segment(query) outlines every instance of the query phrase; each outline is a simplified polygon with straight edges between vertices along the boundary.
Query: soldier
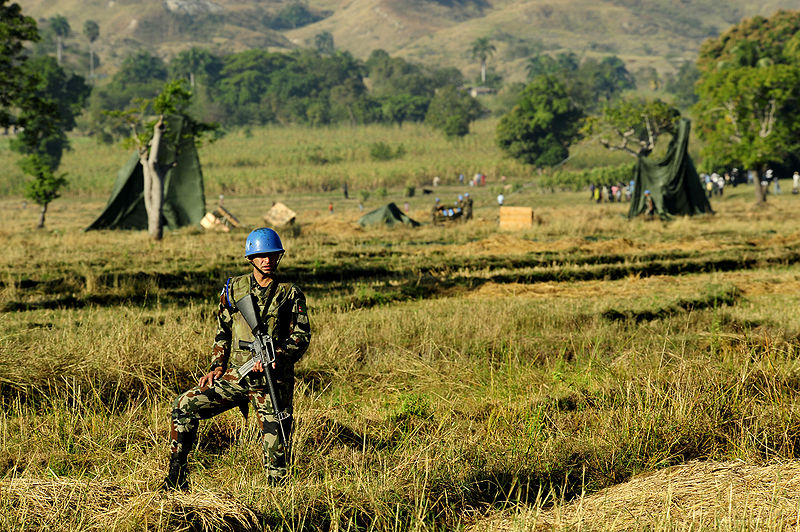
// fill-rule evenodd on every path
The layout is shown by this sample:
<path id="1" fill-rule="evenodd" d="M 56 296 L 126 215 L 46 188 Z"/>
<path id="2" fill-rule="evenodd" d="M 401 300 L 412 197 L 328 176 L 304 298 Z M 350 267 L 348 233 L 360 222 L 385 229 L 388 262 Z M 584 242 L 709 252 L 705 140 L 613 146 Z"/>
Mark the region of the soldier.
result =
<path id="1" fill-rule="evenodd" d="M 469 194 L 470 193 L 464 193 L 464 212 L 466 220 L 472 219 L 473 205 L 473 201 Z"/>
<path id="2" fill-rule="evenodd" d="M 264 464 L 272 484 L 286 478 L 289 451 L 280 440 L 276 407 L 270 400 L 264 366 L 258 361 L 251 372 L 242 378 L 236 369 L 251 358 L 251 352 L 239 348 L 239 340 L 249 341 L 253 339 L 251 330 L 234 303 L 250 293 L 256 297 L 259 314 L 275 344 L 276 358 L 271 370 L 277 393 L 279 408 L 291 414 L 294 383 L 294 365 L 307 350 L 311 336 L 305 297 L 298 287 L 289 282 L 280 282 L 276 276 L 277 267 L 285 251 L 277 233 L 268 228 L 259 228 L 250 233 L 245 242 L 245 256 L 253 266 L 253 273 L 227 279 L 221 292 L 217 314 L 217 330 L 212 351 L 210 371 L 199 379 L 198 386 L 177 397 L 173 404 L 170 436 L 171 452 L 168 475 L 163 485 L 166 489 L 188 490 L 187 456 L 195 441 L 200 419 L 207 419 L 237 406 L 246 414 L 248 402 L 253 405 L 263 440 Z M 286 435 L 291 436 L 291 417 L 284 424 Z"/>

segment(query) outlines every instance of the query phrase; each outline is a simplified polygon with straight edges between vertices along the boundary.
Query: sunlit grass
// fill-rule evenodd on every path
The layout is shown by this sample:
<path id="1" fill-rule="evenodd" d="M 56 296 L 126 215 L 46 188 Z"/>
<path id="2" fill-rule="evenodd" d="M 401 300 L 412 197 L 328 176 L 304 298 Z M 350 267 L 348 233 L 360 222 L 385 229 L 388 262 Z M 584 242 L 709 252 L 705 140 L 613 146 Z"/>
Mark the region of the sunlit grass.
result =
<path id="1" fill-rule="evenodd" d="M 91 188 L 101 162 L 118 157 L 91 142 L 76 142 L 67 166 L 82 158 L 92 170 L 51 206 L 46 230 L 34 231 L 37 210 L 17 196 L 0 200 L 0 401 L 0 529 L 165 529 L 404 530 L 500 529 L 506 518 L 522 531 L 572 515 L 571 503 L 646 473 L 693 461 L 740 461 L 753 466 L 795 460 L 800 444 L 798 338 L 800 334 L 800 235 L 794 222 L 798 196 L 770 196 L 765 207 L 753 207 L 750 187 L 731 188 L 711 201 L 717 215 L 668 221 L 626 220 L 627 204 L 594 204 L 584 192 L 546 192 L 531 184 L 536 177 L 506 169 L 486 145 L 467 139 L 462 150 L 413 128 L 352 130 L 351 139 L 335 140 L 343 132 L 272 128 L 234 133 L 203 150 L 209 196 L 225 190 L 225 204 L 245 225 L 231 234 L 183 228 L 154 243 L 142 232 L 82 232 L 103 207 L 106 193 Z M 286 201 L 298 214 L 298 230 L 282 232 L 287 253 L 281 270 L 307 293 L 314 336 L 310 350 L 297 367 L 295 457 L 293 481 L 282 488 L 268 487 L 260 462 L 255 423 L 233 411 L 203 423 L 198 444 L 191 458 L 192 492 L 181 497 L 156 492 L 166 470 L 169 404 L 208 367 L 217 292 L 227 276 L 247 271 L 241 248 L 248 228 L 259 225 L 272 200 Z M 347 175 L 353 197 L 361 187 L 372 192 L 364 211 L 392 200 L 425 223 L 435 196 L 448 203 L 467 190 L 475 199 L 475 220 L 461 225 L 365 230 L 356 225 L 359 199 L 343 199 L 340 176 Z M 499 231 L 495 195 L 503 186 L 495 172 L 507 174 L 507 204 L 533 207 L 535 222 L 528 230 Z M 749 499 L 725 521 L 777 530 L 792 517 Z M 448 179 L 432 194 L 403 197 L 403 189 L 415 164 Z M 655 508 L 654 529 L 676 529 L 686 526 L 678 499 Z M 405 159 L 373 164 L 367 148 L 375 140 L 406 146 Z M 458 186 L 452 178 L 471 164 L 491 177 L 487 187 Z M 599 530 L 612 527 L 614 517 L 598 512 L 584 519 Z M 309 164 L 309 148 L 338 161 L 321 166 Z M 798 508 L 796 490 L 780 500 Z"/>

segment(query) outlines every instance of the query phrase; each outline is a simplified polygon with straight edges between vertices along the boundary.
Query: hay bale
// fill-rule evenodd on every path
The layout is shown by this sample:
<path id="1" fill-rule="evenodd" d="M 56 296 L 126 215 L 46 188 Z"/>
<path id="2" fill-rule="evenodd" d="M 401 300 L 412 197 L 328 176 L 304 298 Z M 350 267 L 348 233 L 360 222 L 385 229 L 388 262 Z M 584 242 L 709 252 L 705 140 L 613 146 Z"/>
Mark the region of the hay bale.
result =
<path id="1" fill-rule="evenodd" d="M 88 522 L 87 530 L 112 530 L 126 527 L 132 523 L 162 523 L 165 529 L 176 530 L 221 531 L 233 532 L 262 530 L 257 513 L 231 495 L 196 489 L 186 493 L 180 492 L 169 493 L 149 491 L 136 491 L 108 481 L 63 478 L 53 479 L 16 478 L 0 482 L 0 494 L 3 500 L 11 502 L 15 512 L 25 514 L 25 521 L 35 529 L 64 529 L 64 524 L 70 522 Z"/>
<path id="2" fill-rule="evenodd" d="M 500 206 L 500 221 L 499 225 L 501 229 L 523 229 L 532 228 L 534 219 L 533 216 L 533 209 L 529 207 L 520 207 Z"/>
<path id="3" fill-rule="evenodd" d="M 721 462 L 693 461 L 656 472 L 642 474 L 626 482 L 563 504 L 558 504 L 545 508 L 541 507 L 514 515 L 507 514 L 485 520 L 470 528 L 471 532 L 486 531 L 593 530 L 640 530 L 761 529 L 800 529 L 800 463 L 794 462 L 761 466 L 751 465 L 741 461 Z"/>
<path id="4" fill-rule="evenodd" d="M 276 202 L 265 215 L 264 218 L 266 224 L 272 227 L 282 227 L 293 224 L 296 218 L 296 213 L 290 209 L 284 204 L 280 202 Z"/>

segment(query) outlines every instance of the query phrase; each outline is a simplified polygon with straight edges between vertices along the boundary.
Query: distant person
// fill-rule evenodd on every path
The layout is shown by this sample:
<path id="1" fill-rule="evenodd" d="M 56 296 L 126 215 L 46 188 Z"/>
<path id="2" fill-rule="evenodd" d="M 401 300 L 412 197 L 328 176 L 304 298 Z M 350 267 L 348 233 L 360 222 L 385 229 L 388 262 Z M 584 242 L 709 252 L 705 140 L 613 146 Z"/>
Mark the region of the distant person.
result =
<path id="1" fill-rule="evenodd" d="M 594 183 L 593 183 L 589 185 L 590 196 L 590 200 L 594 200 L 595 198 L 595 191 L 596 187 Z"/>
<path id="2" fill-rule="evenodd" d="M 460 174 L 459 175 L 459 184 L 461 184 L 463 185 L 465 177 L 463 173 L 462 173 Z"/>
<path id="3" fill-rule="evenodd" d="M 647 219 L 652 220 L 656 212 L 654 201 L 649 190 L 645 190 L 644 193 L 646 209 L 646 213 Z"/>
<path id="4" fill-rule="evenodd" d="M 504 196 L 501 192 L 497 197 L 497 201 L 499 206 L 503 206 L 504 202 Z"/>
<path id="5" fill-rule="evenodd" d="M 792 190 L 792 194 L 798 194 L 800 191 L 800 172 L 796 171 L 793 173 L 792 180 L 793 186 Z"/>
<path id="6" fill-rule="evenodd" d="M 469 193 L 464 193 L 464 215 L 466 220 L 472 219 L 473 213 L 473 201 Z"/>
<path id="7" fill-rule="evenodd" d="M 349 197 L 348 186 L 346 182 L 343 185 L 343 193 L 344 199 L 349 199 Z"/>
<path id="8" fill-rule="evenodd" d="M 439 186 L 441 181 L 439 176 L 435 176 L 432 181 L 432 185 L 435 187 L 437 187 Z"/>
<path id="9" fill-rule="evenodd" d="M 774 190 L 776 195 L 780 195 L 781 191 L 779 179 L 777 175 L 773 175 L 772 180 L 773 178 L 774 184 Z"/>
<path id="10" fill-rule="evenodd" d="M 409 212 L 409 204 L 406 200 L 406 202 L 404 202 L 404 212 L 407 213 Z"/>
<path id="11" fill-rule="evenodd" d="M 334 207 L 332 202 L 329 202 L 329 204 L 328 209 L 331 214 L 334 212 Z"/>
<path id="12" fill-rule="evenodd" d="M 767 169 L 765 173 L 762 176 L 760 182 L 761 187 L 765 195 L 767 193 L 770 180 L 772 179 L 773 173 L 772 169 Z"/>

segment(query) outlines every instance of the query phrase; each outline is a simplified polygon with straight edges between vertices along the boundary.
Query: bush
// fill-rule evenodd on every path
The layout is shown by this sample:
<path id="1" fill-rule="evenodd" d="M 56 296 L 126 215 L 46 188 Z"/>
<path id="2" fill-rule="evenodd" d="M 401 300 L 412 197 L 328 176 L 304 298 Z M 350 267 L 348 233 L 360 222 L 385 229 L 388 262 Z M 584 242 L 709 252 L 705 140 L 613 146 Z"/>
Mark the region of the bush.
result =
<path id="1" fill-rule="evenodd" d="M 404 197 L 414 197 L 415 193 L 415 186 L 413 185 L 406 185 L 404 191 Z"/>
<path id="2" fill-rule="evenodd" d="M 380 141 L 370 144 L 369 148 L 372 159 L 379 161 L 386 161 L 399 158 L 405 155 L 406 151 L 402 144 L 398 146 L 394 151 L 391 146 L 384 142 Z"/>

